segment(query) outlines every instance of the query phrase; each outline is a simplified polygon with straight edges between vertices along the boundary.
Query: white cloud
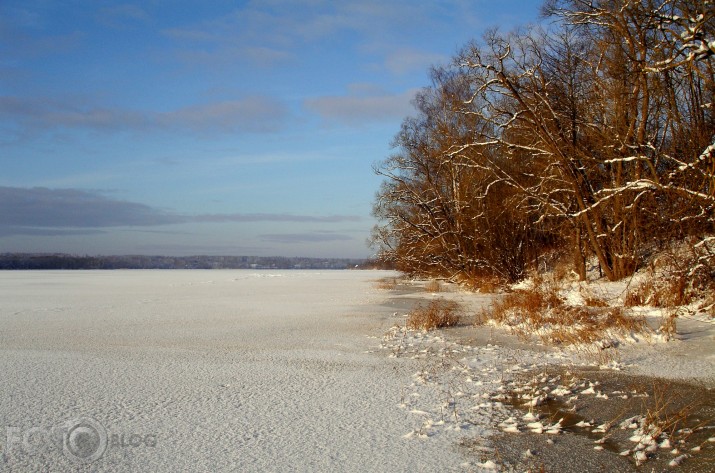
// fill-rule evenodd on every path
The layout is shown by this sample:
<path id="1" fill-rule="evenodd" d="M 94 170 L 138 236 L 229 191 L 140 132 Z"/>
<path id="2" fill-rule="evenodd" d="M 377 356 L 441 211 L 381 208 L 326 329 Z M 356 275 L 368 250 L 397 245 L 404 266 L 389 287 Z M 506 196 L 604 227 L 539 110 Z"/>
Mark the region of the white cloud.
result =
<path id="1" fill-rule="evenodd" d="M 367 0 L 344 2 L 322 1 L 263 0 L 250 2 L 226 14 L 190 25 L 164 29 L 163 34 L 176 42 L 177 56 L 191 64 L 232 64 L 237 60 L 246 60 L 254 64 L 273 65 L 282 61 L 294 60 L 307 45 L 322 43 L 329 46 L 331 42 L 347 33 L 354 37 L 356 50 L 383 55 L 414 38 L 424 37 L 425 32 L 434 32 L 435 25 L 444 28 L 445 22 L 453 23 L 461 18 L 460 11 L 464 8 L 458 0 L 451 0 L 443 2 L 415 2 L 411 0 Z M 388 66 L 402 71 L 407 66 L 394 59 Z M 413 53 L 412 61 L 417 60 Z"/>
<path id="2" fill-rule="evenodd" d="M 445 64 L 450 58 L 441 54 L 430 53 L 412 49 L 398 49 L 388 54 L 385 59 L 385 66 L 387 70 L 396 75 L 401 75 L 412 72 L 419 71 L 426 71 L 430 66 Z"/>
<path id="3" fill-rule="evenodd" d="M 316 223 L 336 223 L 348 221 L 361 221 L 360 217 L 348 215 L 315 216 L 286 214 L 277 214 L 255 213 L 249 214 L 239 213 L 233 214 L 205 214 L 187 217 L 187 220 L 195 222 L 293 222 Z"/>
<path id="4" fill-rule="evenodd" d="M 280 129 L 289 115 L 289 109 L 280 101 L 269 97 L 255 96 L 236 100 L 199 104 L 165 112 L 150 112 L 117 108 L 106 108 L 90 104 L 76 104 L 65 101 L 40 98 L 28 98 L 8 96 L 0 97 L 0 119 L 13 123 L 19 132 L 37 132 L 46 129 L 62 128 L 71 129 L 87 129 L 111 131 L 136 131 L 150 129 L 186 130 L 196 132 L 222 132 L 229 133 L 252 132 L 273 132 Z"/>
<path id="5" fill-rule="evenodd" d="M 337 241 L 346 241 L 353 240 L 353 237 L 348 235 L 332 233 L 303 233 L 281 234 L 264 234 L 259 237 L 261 241 L 284 244 L 307 243 L 313 243 Z"/>
<path id="6" fill-rule="evenodd" d="M 397 119 L 407 116 L 412 110 L 411 102 L 417 90 L 409 90 L 400 94 L 391 94 L 363 85 L 349 87 L 347 95 L 337 96 L 327 96 L 312 98 L 305 101 L 306 108 L 321 116 L 324 120 L 331 122 L 335 121 L 349 125 L 360 125 L 372 122 Z"/>
<path id="7" fill-rule="evenodd" d="M 96 15 L 97 21 L 101 24 L 116 29 L 124 29 L 132 27 L 139 23 L 145 22 L 149 19 L 149 15 L 139 6 L 131 4 L 118 4 L 101 8 Z"/>
<path id="8" fill-rule="evenodd" d="M 269 132 L 278 130 L 289 113 L 286 106 L 279 101 L 266 97 L 250 97 L 242 100 L 228 101 L 192 106 L 157 115 L 156 122 L 163 126 L 185 128 L 197 131 L 211 131 L 238 132 L 242 131 L 255 132 Z"/>
<path id="9" fill-rule="evenodd" d="M 31 229 L 42 228 L 95 228 L 121 226 L 140 226 L 169 224 L 183 221 L 182 217 L 169 214 L 139 203 L 110 199 L 98 193 L 74 189 L 22 188 L 10 187 L 0 187 L 0 226 Z"/>

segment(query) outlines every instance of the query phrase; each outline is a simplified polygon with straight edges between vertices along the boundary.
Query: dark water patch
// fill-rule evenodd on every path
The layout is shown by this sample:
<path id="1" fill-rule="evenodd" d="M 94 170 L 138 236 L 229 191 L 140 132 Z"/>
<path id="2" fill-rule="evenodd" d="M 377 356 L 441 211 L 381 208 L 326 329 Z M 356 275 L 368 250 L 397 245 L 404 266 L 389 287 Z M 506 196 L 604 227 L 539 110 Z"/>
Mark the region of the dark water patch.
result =
<path id="1" fill-rule="evenodd" d="M 715 471 L 715 442 L 711 441 L 715 436 L 715 391 L 704 386 L 648 377 L 628 375 L 620 372 L 591 370 L 563 371 L 550 373 L 541 372 L 531 373 L 512 383 L 513 390 L 499 399 L 520 412 L 530 412 L 538 416 L 544 424 L 553 424 L 561 419 L 563 437 L 574 437 L 567 443 L 574 443 L 575 454 L 590 458 L 607 455 L 628 461 L 638 471 L 666 471 L 672 469 L 671 461 L 680 458 L 677 470 L 683 472 L 704 472 Z M 656 427 L 663 432 L 654 439 L 660 444 L 667 440 L 670 445 L 647 453 L 648 459 L 638 466 L 633 453 L 639 443 L 630 440 L 643 425 Z M 537 406 L 529 406 L 528 401 L 539 395 Z M 593 450 L 600 445 L 604 450 Z M 502 445 L 505 437 L 500 435 Z"/>
<path id="2" fill-rule="evenodd" d="M 536 406 L 525 406 L 524 400 L 520 396 L 511 394 L 506 399 L 504 403 L 516 409 L 521 412 L 534 414 L 542 422 L 554 425 L 557 421 L 561 426 L 562 432 L 581 436 L 591 441 L 594 447 L 600 445 L 604 449 L 614 453 L 621 453 L 618 444 L 602 433 L 595 433 L 591 420 L 574 412 L 573 406 L 557 398 L 549 398 Z M 550 435 L 545 433 L 539 435 Z"/>

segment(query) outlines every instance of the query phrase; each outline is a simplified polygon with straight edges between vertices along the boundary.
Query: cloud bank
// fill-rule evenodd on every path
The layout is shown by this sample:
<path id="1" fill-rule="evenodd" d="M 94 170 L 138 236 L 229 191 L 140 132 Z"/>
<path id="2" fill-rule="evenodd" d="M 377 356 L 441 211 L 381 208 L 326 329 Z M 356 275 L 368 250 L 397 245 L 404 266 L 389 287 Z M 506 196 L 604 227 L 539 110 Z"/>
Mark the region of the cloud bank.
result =
<path id="1" fill-rule="evenodd" d="M 117 227 L 146 227 L 187 223 L 260 222 L 289 222 L 322 223 L 354 222 L 361 220 L 360 217 L 349 215 L 337 215 L 321 216 L 274 213 L 240 213 L 188 215 L 168 212 L 139 203 L 108 198 L 100 193 L 75 189 L 63 189 L 0 187 L 0 236 L 19 235 L 36 235 L 51 236 L 96 233 L 102 228 Z"/>

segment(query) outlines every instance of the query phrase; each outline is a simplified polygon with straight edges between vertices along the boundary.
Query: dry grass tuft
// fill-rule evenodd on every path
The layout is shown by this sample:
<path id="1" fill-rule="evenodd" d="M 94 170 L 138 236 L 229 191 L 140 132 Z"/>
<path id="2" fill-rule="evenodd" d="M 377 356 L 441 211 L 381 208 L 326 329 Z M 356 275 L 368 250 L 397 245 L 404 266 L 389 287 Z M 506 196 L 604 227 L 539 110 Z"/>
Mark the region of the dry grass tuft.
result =
<path id="1" fill-rule="evenodd" d="M 397 288 L 398 282 L 397 278 L 391 278 L 387 277 L 389 278 L 384 278 L 376 282 L 375 286 L 379 289 L 386 290 L 393 290 Z"/>
<path id="2" fill-rule="evenodd" d="M 429 331 L 435 329 L 454 326 L 458 324 L 461 318 L 461 314 L 462 310 L 460 305 L 453 301 L 448 301 L 442 298 L 431 301 L 427 306 L 421 305 L 417 306 L 409 315 L 407 321 L 407 327 L 411 329 L 425 330 Z"/>
<path id="3" fill-rule="evenodd" d="M 609 303 L 605 300 L 601 298 L 588 293 L 582 295 L 584 302 L 587 307 L 595 307 L 600 308 L 609 307 Z"/>
<path id="4" fill-rule="evenodd" d="M 671 308 L 689 304 L 693 299 L 694 294 L 687 290 L 687 283 L 684 277 L 677 277 L 665 280 L 661 278 L 657 279 L 650 274 L 644 281 L 634 288 L 628 291 L 623 302 L 625 307 L 644 306 L 646 305 L 659 308 Z"/>
<path id="5" fill-rule="evenodd" d="M 506 325 L 513 325 L 523 322 L 543 322 L 547 312 L 565 305 L 554 283 L 546 283 L 542 277 L 533 277 L 534 281 L 533 289 L 520 290 L 507 294 L 492 305 L 489 318 Z"/>
<path id="6" fill-rule="evenodd" d="M 471 290 L 486 294 L 492 294 L 497 292 L 504 287 L 504 283 L 498 277 L 492 276 L 482 276 L 473 278 L 463 280 L 463 284 Z"/>
<path id="7" fill-rule="evenodd" d="M 634 288 L 628 290 L 624 298 L 624 307 L 633 307 L 646 305 L 650 295 L 654 293 L 654 283 L 653 279 L 649 277 Z"/>
<path id="8" fill-rule="evenodd" d="M 702 311 L 710 314 L 710 317 L 715 318 L 715 288 L 710 294 L 706 295 L 701 304 L 700 308 Z"/>
<path id="9" fill-rule="evenodd" d="M 665 337 L 666 340 L 670 340 L 677 332 L 676 327 L 677 311 L 671 311 L 663 316 L 661 323 L 658 329 L 658 332 Z"/>
<path id="10" fill-rule="evenodd" d="M 591 344 L 610 339 L 611 334 L 641 333 L 648 329 L 644 318 L 627 316 L 620 307 L 610 307 L 600 299 L 587 300 L 587 306 L 568 306 L 559 294 L 557 285 L 554 281 L 536 277 L 533 289 L 516 291 L 506 295 L 477 317 L 482 321 L 490 319 L 499 324 L 510 326 L 517 335 L 527 338 L 532 335 L 536 335 L 545 343 L 555 345 L 572 345 Z"/>
<path id="11" fill-rule="evenodd" d="M 678 430 L 686 424 L 686 419 L 691 416 L 694 410 L 702 404 L 702 401 L 695 401 L 685 404 L 681 402 L 677 395 L 671 394 L 671 386 L 667 383 L 659 383 L 653 382 L 653 395 L 643 407 L 643 422 L 641 428 L 642 432 L 646 433 L 654 439 L 659 439 L 663 435 L 675 443 L 675 439 L 679 437 L 683 437 L 692 433 L 692 429 L 688 429 L 684 432 Z"/>
<path id="12" fill-rule="evenodd" d="M 433 279 L 426 283 L 423 289 L 427 292 L 433 293 L 437 293 L 442 292 L 443 289 L 441 283 L 437 280 Z"/>

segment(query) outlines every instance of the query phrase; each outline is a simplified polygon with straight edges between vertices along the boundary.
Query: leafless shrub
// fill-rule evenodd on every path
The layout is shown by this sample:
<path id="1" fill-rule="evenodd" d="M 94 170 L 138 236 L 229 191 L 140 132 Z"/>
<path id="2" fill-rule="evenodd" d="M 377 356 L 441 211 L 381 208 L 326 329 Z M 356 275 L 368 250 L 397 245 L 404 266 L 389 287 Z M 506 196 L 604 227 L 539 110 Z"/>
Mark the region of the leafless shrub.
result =
<path id="1" fill-rule="evenodd" d="M 480 275 L 469 278 L 462 281 L 462 284 L 469 289 L 478 292 L 488 294 L 496 293 L 505 286 L 504 282 L 495 276 Z"/>
<path id="2" fill-rule="evenodd" d="M 589 293 L 582 294 L 584 300 L 584 304 L 588 307 L 596 307 L 601 308 L 609 306 L 609 303 L 605 300 L 599 297 Z"/>
<path id="3" fill-rule="evenodd" d="M 651 276 L 626 294 L 624 302 L 624 306 L 628 307 L 648 305 L 659 308 L 670 308 L 682 305 L 686 305 L 692 301 L 693 294 L 686 291 L 687 285 L 683 277 L 678 277 L 668 280 L 657 279 Z"/>
<path id="4" fill-rule="evenodd" d="M 654 292 L 654 282 L 651 276 L 632 289 L 629 289 L 624 298 L 624 307 L 633 307 L 646 305 L 650 297 Z"/>
<path id="5" fill-rule="evenodd" d="M 554 279 L 558 281 L 562 281 L 567 279 L 574 274 L 573 270 L 573 266 L 571 262 L 566 260 L 563 254 L 554 264 L 553 271 L 553 275 Z"/>
<path id="6" fill-rule="evenodd" d="M 425 330 L 429 331 L 435 329 L 454 326 L 458 324 L 461 318 L 462 309 L 458 303 L 440 298 L 432 301 L 426 305 L 418 305 L 409 315 L 407 321 L 407 327 L 411 329 Z"/>
<path id="7" fill-rule="evenodd" d="M 498 292 L 502 285 L 500 281 L 496 278 L 492 277 L 493 278 L 481 278 L 478 282 L 478 288 L 479 292 L 490 294 Z"/>

